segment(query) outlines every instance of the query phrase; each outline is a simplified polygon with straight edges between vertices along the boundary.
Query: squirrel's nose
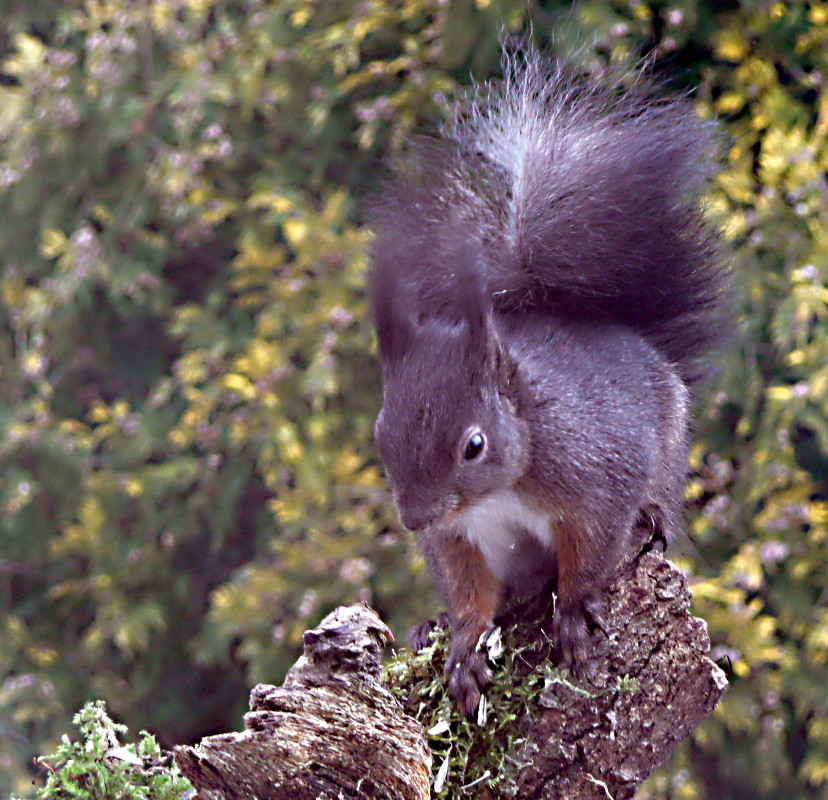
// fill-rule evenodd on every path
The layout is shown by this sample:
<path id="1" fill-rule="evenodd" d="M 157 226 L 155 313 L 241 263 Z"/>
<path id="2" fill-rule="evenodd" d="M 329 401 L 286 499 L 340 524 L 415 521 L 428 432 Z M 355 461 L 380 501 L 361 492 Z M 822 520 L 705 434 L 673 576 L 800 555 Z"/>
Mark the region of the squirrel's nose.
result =
<path id="1" fill-rule="evenodd" d="M 425 529 L 434 522 L 438 515 L 435 509 L 432 505 L 419 504 L 413 502 L 397 501 L 396 503 L 399 518 L 403 526 L 412 531 L 419 531 Z"/>
<path id="2" fill-rule="evenodd" d="M 407 510 L 399 513 L 400 520 L 404 527 L 415 532 L 426 528 L 435 520 L 435 515 L 430 513 L 420 513 Z"/>

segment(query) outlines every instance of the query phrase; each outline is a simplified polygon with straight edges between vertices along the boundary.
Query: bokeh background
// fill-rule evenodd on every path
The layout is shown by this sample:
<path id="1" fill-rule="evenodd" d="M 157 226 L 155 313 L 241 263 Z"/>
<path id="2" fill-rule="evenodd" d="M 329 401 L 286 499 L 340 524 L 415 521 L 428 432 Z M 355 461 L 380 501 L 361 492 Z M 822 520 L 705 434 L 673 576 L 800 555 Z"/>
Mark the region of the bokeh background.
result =
<path id="1" fill-rule="evenodd" d="M 709 211 L 723 222 L 737 277 L 744 332 L 700 408 L 688 498 L 690 543 L 681 558 L 694 577 L 695 608 L 709 623 L 715 657 L 730 675 L 731 688 L 717 711 L 646 786 L 642 798 L 828 798 L 828 117 L 828 2 L 585 0 L 579 4 L 497 0 L 3 0 L 0 9 L 0 796 L 32 794 L 30 758 L 53 748 L 84 699 L 105 698 L 115 718 L 171 744 L 238 727 L 251 684 L 279 680 L 296 655 L 302 631 L 337 604 L 367 599 L 402 637 L 408 625 L 433 610 L 422 563 L 394 518 L 370 435 L 381 394 L 374 345 L 365 307 L 365 205 L 382 174 L 382 160 L 412 129 L 432 131 L 465 86 L 498 74 L 500 35 L 527 30 L 543 46 L 577 55 L 584 68 L 645 58 L 676 90 L 693 92 L 700 114 L 722 120 L 723 170 L 709 192 Z"/>

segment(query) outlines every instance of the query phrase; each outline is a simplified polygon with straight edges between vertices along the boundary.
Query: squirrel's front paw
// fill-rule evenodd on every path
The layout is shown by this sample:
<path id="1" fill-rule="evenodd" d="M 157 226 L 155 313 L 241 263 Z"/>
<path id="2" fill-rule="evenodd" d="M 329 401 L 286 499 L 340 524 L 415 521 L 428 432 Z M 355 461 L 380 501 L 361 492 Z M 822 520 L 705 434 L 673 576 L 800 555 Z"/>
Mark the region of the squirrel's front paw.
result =
<path id="1" fill-rule="evenodd" d="M 414 653 L 419 652 L 432 643 L 432 637 L 431 635 L 436 628 L 442 628 L 446 630 L 450 629 L 450 622 L 447 613 L 443 612 L 439 616 L 437 620 L 427 620 L 412 628 L 408 636 L 409 645 Z"/>
<path id="2" fill-rule="evenodd" d="M 478 707 L 482 691 L 491 681 L 491 672 L 488 666 L 485 653 L 474 649 L 474 644 L 470 645 L 460 642 L 453 642 L 445 669 L 445 672 L 449 679 L 449 694 L 467 717 L 473 717 Z"/>
<path id="3" fill-rule="evenodd" d="M 566 608 L 558 608 L 555 615 L 554 631 L 563 664 L 576 674 L 580 672 L 588 657 L 592 646 L 591 627 L 603 628 L 602 607 L 598 599 L 590 598 Z"/>

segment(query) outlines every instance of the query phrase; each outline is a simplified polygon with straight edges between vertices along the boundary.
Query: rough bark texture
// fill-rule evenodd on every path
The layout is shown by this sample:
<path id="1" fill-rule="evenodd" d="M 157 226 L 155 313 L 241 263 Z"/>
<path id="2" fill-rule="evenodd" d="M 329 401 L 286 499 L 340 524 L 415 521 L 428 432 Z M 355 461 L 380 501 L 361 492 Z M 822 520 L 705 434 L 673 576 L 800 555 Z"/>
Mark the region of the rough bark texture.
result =
<path id="1" fill-rule="evenodd" d="M 515 757 L 525 763 L 515 784 L 499 788 L 505 796 L 537 800 L 624 800 L 715 707 L 727 684 L 723 673 L 707 656 L 709 641 L 704 622 L 690 615 L 688 583 L 680 571 L 646 543 L 646 532 L 641 532 L 642 553 L 624 564 L 605 593 L 603 628 L 595 633 L 593 654 L 586 671 L 574 684 L 565 679 L 550 682 L 537 706 L 516 722 L 516 735 L 529 741 Z M 259 686 L 254 689 L 243 733 L 210 737 L 197 746 L 176 748 L 176 760 L 204 800 L 276 800 L 395 799 L 428 798 L 431 760 L 424 731 L 379 683 L 379 652 L 391 633 L 369 608 L 358 606 L 338 609 L 305 636 L 305 654 L 290 671 L 282 688 Z M 535 601 L 505 615 L 503 625 L 517 624 L 522 638 L 529 646 L 528 670 L 554 655 L 542 629 L 549 629 L 550 603 Z M 480 796 L 493 797 L 488 789 Z"/>
<path id="2" fill-rule="evenodd" d="M 259 685 L 253 689 L 243 732 L 208 737 L 195 747 L 176 747 L 175 758 L 182 771 L 196 787 L 201 800 L 362 800 L 379 799 L 422 800 L 429 797 L 431 758 L 422 725 L 404 714 L 400 705 L 379 683 L 380 658 L 383 645 L 392 638 L 391 632 L 368 606 L 360 605 L 335 610 L 317 628 L 304 633 L 304 654 L 290 670 L 282 687 Z"/>
<path id="3" fill-rule="evenodd" d="M 588 690 L 589 696 L 563 682 L 551 684 L 541 697 L 539 713 L 533 714 L 530 733 L 536 746 L 532 763 L 522 770 L 514 796 L 531 800 L 624 800 L 631 797 L 656 766 L 663 763 L 678 743 L 703 721 L 715 708 L 728 685 L 724 672 L 707 657 L 710 645 L 705 622 L 689 614 L 690 593 L 685 576 L 657 550 L 648 549 L 624 565 L 604 595 L 603 630 L 595 633 L 593 654 L 588 668 L 577 685 Z"/>

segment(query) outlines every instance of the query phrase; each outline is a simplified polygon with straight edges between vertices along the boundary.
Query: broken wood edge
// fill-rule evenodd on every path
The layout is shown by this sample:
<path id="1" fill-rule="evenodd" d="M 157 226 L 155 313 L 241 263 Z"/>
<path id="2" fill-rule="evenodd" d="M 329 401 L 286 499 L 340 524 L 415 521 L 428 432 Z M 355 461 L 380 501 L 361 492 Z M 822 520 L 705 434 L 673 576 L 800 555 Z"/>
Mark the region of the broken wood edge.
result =
<path id="1" fill-rule="evenodd" d="M 243 732 L 207 737 L 194 747 L 175 747 L 175 761 L 197 789 L 196 797 L 205 800 L 282 800 L 349 800 L 353 798 L 399 798 L 403 800 L 423 800 L 430 795 L 431 757 L 423 727 L 404 713 L 400 704 L 380 682 L 380 658 L 384 644 L 393 638 L 390 630 L 366 604 L 338 608 L 304 636 L 304 653 L 287 674 L 283 686 L 257 685 L 253 690 Z"/>

